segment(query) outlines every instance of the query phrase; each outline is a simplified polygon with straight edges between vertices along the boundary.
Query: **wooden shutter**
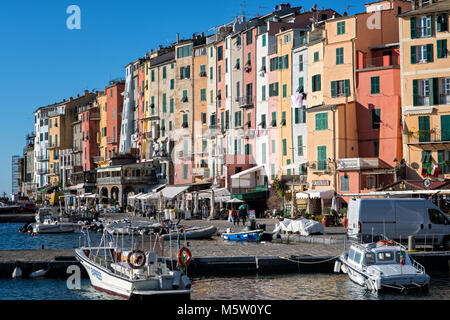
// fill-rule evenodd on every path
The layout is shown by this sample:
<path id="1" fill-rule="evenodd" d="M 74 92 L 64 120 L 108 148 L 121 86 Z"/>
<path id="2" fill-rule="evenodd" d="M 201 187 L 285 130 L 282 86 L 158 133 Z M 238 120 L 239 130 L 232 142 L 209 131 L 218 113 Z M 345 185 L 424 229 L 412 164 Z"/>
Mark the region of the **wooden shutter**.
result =
<path id="1" fill-rule="evenodd" d="M 346 96 L 350 96 L 350 81 L 351 80 L 347 79 L 345 80 L 344 81 L 344 95 Z"/>
<path id="2" fill-rule="evenodd" d="M 438 40 L 437 43 L 437 58 L 445 58 L 447 55 L 447 39 L 442 39 L 444 40 Z"/>
<path id="3" fill-rule="evenodd" d="M 442 115 L 441 118 L 441 140 L 444 141 L 450 141 L 450 116 L 448 115 Z"/>
<path id="4" fill-rule="evenodd" d="M 419 130 L 424 131 L 429 131 L 430 129 L 430 120 L 429 116 L 419 116 Z M 430 137 L 429 133 L 425 134 L 420 134 L 419 137 L 419 142 L 425 142 L 430 141 Z"/>
<path id="5" fill-rule="evenodd" d="M 433 62 L 433 44 L 428 44 L 426 45 L 427 51 L 427 62 Z"/>
<path id="6" fill-rule="evenodd" d="M 317 150 L 318 152 L 318 170 L 325 170 L 326 168 L 326 146 L 318 146 Z"/>
<path id="7" fill-rule="evenodd" d="M 417 53 L 416 53 L 417 51 L 416 46 L 411 46 L 410 56 L 410 60 L 411 64 L 416 64 L 417 62 Z"/>
<path id="8" fill-rule="evenodd" d="M 417 38 L 417 32 L 416 27 L 417 21 L 415 17 L 414 17 L 410 19 L 410 25 L 411 35 L 411 39 L 413 39 Z"/>
<path id="9" fill-rule="evenodd" d="M 331 96 L 332 98 L 336 97 L 336 90 L 335 81 L 331 81 Z"/>
<path id="10" fill-rule="evenodd" d="M 413 79 L 413 104 L 414 106 L 418 106 L 419 104 L 419 80 L 415 79 L 414 81 Z"/>
<path id="11" fill-rule="evenodd" d="M 427 36 L 431 36 L 432 34 L 433 19 L 431 15 L 429 16 L 427 16 L 426 23 L 426 34 Z"/>

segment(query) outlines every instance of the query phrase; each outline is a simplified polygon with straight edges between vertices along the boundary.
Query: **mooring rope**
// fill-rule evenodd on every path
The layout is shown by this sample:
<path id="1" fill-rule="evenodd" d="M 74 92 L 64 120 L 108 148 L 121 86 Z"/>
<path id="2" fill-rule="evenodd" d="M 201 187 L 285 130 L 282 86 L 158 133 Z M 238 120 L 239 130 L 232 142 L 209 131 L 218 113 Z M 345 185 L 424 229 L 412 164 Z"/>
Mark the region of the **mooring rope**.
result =
<path id="1" fill-rule="evenodd" d="M 278 256 L 278 258 L 288 260 L 288 261 L 300 264 L 317 264 L 327 262 L 337 258 L 341 256 L 339 255 L 338 255 L 331 258 L 320 261 L 310 262 L 301 261 L 295 260 L 285 257 Z"/>

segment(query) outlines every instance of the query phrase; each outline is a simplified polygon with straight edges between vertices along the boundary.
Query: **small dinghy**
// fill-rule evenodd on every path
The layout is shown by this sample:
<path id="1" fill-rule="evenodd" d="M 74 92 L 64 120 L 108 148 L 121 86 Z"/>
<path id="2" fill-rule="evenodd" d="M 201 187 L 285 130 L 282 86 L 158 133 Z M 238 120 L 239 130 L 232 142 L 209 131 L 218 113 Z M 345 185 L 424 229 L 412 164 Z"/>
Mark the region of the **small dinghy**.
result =
<path id="1" fill-rule="evenodd" d="M 228 232 L 223 234 L 222 236 L 224 240 L 233 241 L 247 241 L 256 242 L 260 241 L 262 235 L 264 231 L 265 230 L 254 230 L 250 231 L 245 231 L 234 233 Z"/>
<path id="2" fill-rule="evenodd" d="M 16 263 L 14 271 L 13 269 L 12 278 L 17 279 L 17 278 L 21 278 L 22 276 L 22 271 L 19 265 Z"/>
<path id="3" fill-rule="evenodd" d="M 334 271 L 346 273 L 352 281 L 374 292 L 392 290 L 397 290 L 402 292 L 407 290 L 416 289 L 427 291 L 430 281 L 430 277 L 425 272 L 424 267 L 412 259 L 409 255 L 405 247 L 391 240 L 365 244 L 353 243 L 350 247 L 349 251 L 342 254 L 335 264 Z"/>
<path id="4" fill-rule="evenodd" d="M 165 240 L 169 240 L 170 239 L 175 240 L 179 237 L 182 237 L 188 239 L 207 239 L 212 237 L 217 232 L 217 228 L 214 226 L 210 226 L 206 227 L 190 227 L 183 229 L 180 231 L 175 230 L 174 232 L 171 232 L 167 234 L 161 235 L 161 239 Z"/>

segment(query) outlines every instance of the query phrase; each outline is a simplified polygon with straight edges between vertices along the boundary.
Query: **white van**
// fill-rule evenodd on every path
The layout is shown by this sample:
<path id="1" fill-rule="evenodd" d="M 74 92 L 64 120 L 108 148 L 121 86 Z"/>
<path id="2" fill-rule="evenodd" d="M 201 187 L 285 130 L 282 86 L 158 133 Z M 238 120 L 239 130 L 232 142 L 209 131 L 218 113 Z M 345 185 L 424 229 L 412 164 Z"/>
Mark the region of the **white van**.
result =
<path id="1" fill-rule="evenodd" d="M 347 215 L 348 221 L 347 233 L 350 238 L 355 238 L 360 239 L 365 242 L 370 241 L 378 241 L 383 234 L 389 239 L 407 241 L 408 236 L 415 236 L 416 243 L 424 243 L 433 244 L 437 246 L 442 245 L 450 250 L 450 218 L 443 213 L 440 209 L 431 202 L 425 199 L 395 199 L 351 199 L 348 206 L 348 211 Z"/>

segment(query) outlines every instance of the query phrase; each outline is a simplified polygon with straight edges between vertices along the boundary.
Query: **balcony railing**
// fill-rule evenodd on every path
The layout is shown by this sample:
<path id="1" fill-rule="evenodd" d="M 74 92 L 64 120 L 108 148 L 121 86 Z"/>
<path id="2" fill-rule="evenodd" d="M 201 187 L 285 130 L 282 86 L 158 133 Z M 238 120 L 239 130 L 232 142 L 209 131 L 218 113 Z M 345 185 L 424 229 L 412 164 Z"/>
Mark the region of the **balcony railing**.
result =
<path id="1" fill-rule="evenodd" d="M 203 177 L 207 179 L 210 177 L 210 169 L 208 168 L 193 168 L 192 171 L 193 176 L 200 177 L 198 176 Z"/>
<path id="2" fill-rule="evenodd" d="M 443 143 L 450 144 L 450 128 L 442 130 L 437 129 L 429 130 L 421 130 L 414 132 L 408 131 L 406 134 L 406 138 L 407 144 L 420 144 Z"/>
<path id="3" fill-rule="evenodd" d="M 341 170 L 349 170 L 370 169 L 374 169 L 379 167 L 379 158 L 348 158 L 344 159 L 339 159 L 338 162 L 338 169 Z"/>
<path id="4" fill-rule="evenodd" d="M 49 157 L 47 156 L 37 156 L 36 159 L 37 162 L 47 162 L 49 161 Z"/>
<path id="5" fill-rule="evenodd" d="M 101 118 L 100 113 L 92 113 L 90 116 L 90 120 L 93 120 L 97 121 L 101 120 Z"/>
<path id="6" fill-rule="evenodd" d="M 236 100 L 238 103 L 239 107 L 244 108 L 249 108 L 253 107 L 253 103 L 252 96 L 243 96 L 245 97 L 240 97 L 236 98 Z"/>
<path id="7" fill-rule="evenodd" d="M 117 142 L 118 142 L 116 137 L 107 137 L 107 144 L 117 144 Z"/>
<path id="8" fill-rule="evenodd" d="M 395 56 L 385 55 L 386 56 L 378 57 L 365 57 L 362 62 L 362 66 L 360 61 L 358 68 L 359 69 L 377 68 L 384 67 L 399 67 L 400 63 L 399 58 L 399 56 Z"/>
<path id="9" fill-rule="evenodd" d="M 105 161 L 104 157 L 102 156 L 97 156 L 95 157 L 94 158 L 94 163 L 102 162 Z"/>

